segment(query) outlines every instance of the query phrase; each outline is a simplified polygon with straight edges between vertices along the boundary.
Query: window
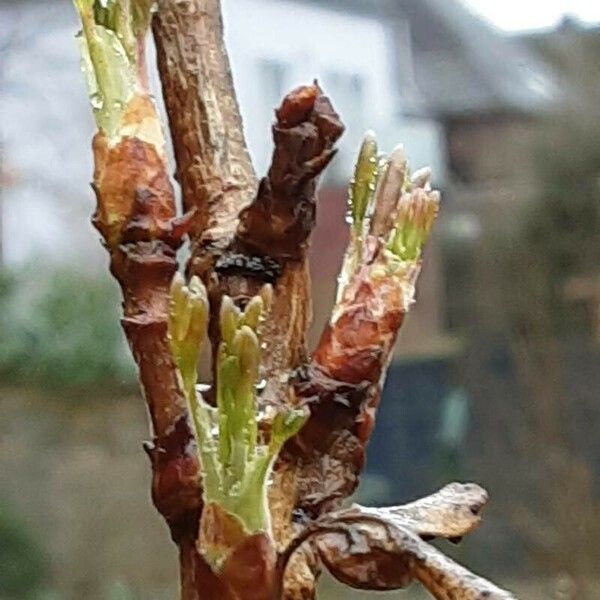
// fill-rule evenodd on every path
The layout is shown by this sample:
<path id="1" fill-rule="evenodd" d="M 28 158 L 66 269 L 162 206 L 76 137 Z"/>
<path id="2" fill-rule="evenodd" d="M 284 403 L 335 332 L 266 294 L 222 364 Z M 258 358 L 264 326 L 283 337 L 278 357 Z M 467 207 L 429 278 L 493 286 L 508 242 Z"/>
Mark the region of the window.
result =
<path id="1" fill-rule="evenodd" d="M 331 183 L 337 183 L 348 180 L 350 173 L 348 166 L 353 164 L 355 154 L 365 131 L 366 115 L 365 100 L 366 82 L 361 74 L 355 73 L 330 71 L 325 74 L 323 81 L 323 86 L 329 96 L 333 99 L 336 110 L 343 118 L 344 123 L 347 124 L 347 130 L 340 145 L 340 156 L 326 172 L 326 178 Z"/>

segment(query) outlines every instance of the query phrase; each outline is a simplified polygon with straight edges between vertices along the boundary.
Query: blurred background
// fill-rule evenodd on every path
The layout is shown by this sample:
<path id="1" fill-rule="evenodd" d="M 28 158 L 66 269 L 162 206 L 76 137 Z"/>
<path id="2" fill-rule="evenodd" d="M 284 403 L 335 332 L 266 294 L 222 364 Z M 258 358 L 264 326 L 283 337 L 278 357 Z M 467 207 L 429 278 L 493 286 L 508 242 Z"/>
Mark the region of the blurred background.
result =
<path id="1" fill-rule="evenodd" d="M 477 0 L 223 0 L 227 37 L 249 143 L 259 174 L 265 171 L 271 147 L 269 129 L 274 107 L 289 88 L 317 77 L 348 125 L 340 151 L 321 187 L 318 225 L 313 245 L 315 336 L 328 315 L 345 240 L 345 195 L 363 130 L 373 128 L 387 151 L 402 141 L 415 168 L 429 164 L 443 196 L 443 211 L 427 254 L 416 307 L 403 331 L 389 376 L 358 499 L 366 503 L 401 503 L 432 491 L 451 480 L 475 480 L 488 488 L 492 499 L 481 528 L 450 553 L 517 592 L 522 599 L 600 599 L 600 44 L 600 6 L 593 0 L 534 2 Z M 149 433 L 131 362 L 118 325 L 119 299 L 107 269 L 107 259 L 88 220 L 95 204 L 90 190 L 92 121 L 74 37 L 78 24 L 69 0 L 0 0 L 0 599 L 5 600 L 157 600 L 176 597 L 176 559 L 166 528 L 150 504 L 148 465 L 140 446 Z M 324 579 L 323 598 L 366 598 L 369 594 L 354 594 Z M 422 598 L 419 590 L 380 596 Z"/>

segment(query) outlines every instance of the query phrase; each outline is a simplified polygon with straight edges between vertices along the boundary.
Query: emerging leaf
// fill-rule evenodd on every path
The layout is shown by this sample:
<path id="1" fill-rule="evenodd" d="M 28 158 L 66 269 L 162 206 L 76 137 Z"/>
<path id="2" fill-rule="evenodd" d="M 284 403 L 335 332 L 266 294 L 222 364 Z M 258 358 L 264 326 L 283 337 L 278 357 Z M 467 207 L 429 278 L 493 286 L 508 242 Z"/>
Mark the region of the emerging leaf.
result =
<path id="1" fill-rule="evenodd" d="M 198 277 L 194 276 L 191 280 L 189 286 L 186 286 L 182 275 L 177 273 L 173 280 L 171 288 L 171 308 L 169 318 L 169 340 L 174 358 L 182 377 L 186 393 L 190 393 L 196 383 L 197 377 L 197 365 L 202 343 L 206 336 L 209 309 L 207 295 L 204 286 Z"/>
<path id="2" fill-rule="evenodd" d="M 349 193 L 349 202 L 350 214 L 353 229 L 356 235 L 362 235 L 362 227 L 364 218 L 369 204 L 374 191 L 378 173 L 377 141 L 375 135 L 372 131 L 368 131 L 365 135 L 359 154 L 357 161 L 353 180 L 351 181 Z"/>
<path id="3" fill-rule="evenodd" d="M 409 194 L 407 193 L 402 194 L 397 206 L 394 229 L 389 239 L 388 246 L 392 253 L 402 261 L 409 262 L 415 262 L 420 258 L 423 247 L 430 234 L 433 223 L 439 209 L 439 194 L 435 192 L 427 192 L 421 188 L 417 188 Z"/>
<path id="4" fill-rule="evenodd" d="M 91 103 L 98 128 L 112 140 L 117 139 L 127 105 L 136 94 L 138 79 L 138 46 L 143 43 L 143 35 L 149 26 L 153 1 L 147 0 L 108 0 L 104 2 L 97 0 L 73 0 L 82 22 L 82 30 L 78 36 L 82 60 L 82 69 L 85 74 Z"/>

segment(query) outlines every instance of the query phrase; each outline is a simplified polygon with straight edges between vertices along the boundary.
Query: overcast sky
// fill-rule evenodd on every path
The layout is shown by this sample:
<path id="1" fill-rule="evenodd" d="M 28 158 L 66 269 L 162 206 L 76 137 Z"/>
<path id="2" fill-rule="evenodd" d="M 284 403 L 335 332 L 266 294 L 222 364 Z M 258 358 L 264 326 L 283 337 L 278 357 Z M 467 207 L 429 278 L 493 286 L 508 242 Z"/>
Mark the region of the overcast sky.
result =
<path id="1" fill-rule="evenodd" d="M 532 29 L 552 26 L 566 13 L 574 16 L 583 21 L 595 23 L 600 22 L 600 0 L 463 0 L 463 2 L 475 12 L 481 15 L 502 29 L 513 31 L 523 29 Z"/>

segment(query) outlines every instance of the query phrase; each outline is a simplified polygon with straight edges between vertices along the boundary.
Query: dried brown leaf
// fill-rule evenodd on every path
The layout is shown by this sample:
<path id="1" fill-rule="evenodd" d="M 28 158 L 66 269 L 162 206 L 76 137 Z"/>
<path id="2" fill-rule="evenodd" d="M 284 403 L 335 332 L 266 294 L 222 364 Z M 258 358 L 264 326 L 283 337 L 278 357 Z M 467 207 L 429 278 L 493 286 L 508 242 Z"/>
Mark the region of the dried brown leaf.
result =
<path id="1" fill-rule="evenodd" d="M 380 508 L 368 508 L 357 505 L 331 513 L 309 525 L 290 546 L 288 555 L 304 541 L 311 538 L 324 564 L 335 578 L 352 587 L 373 590 L 390 590 L 403 588 L 415 581 L 421 582 L 437 600 L 511 600 L 514 596 L 472 573 L 443 554 L 424 540 L 434 537 L 459 538 L 473 529 L 480 522 L 480 512 L 487 500 L 487 493 L 477 485 L 453 483 L 432 495 L 403 506 Z"/>
<path id="2" fill-rule="evenodd" d="M 467 484 L 451 483 L 434 494 L 405 505 L 392 507 L 372 508 L 356 505 L 349 509 L 338 511 L 338 515 L 350 515 L 383 517 L 387 521 L 397 526 L 406 528 L 424 538 L 442 537 L 451 539 L 459 538 L 468 533 L 478 525 L 481 519 L 481 511 L 487 502 L 488 498 L 487 492 L 479 486 L 471 483 Z"/>

